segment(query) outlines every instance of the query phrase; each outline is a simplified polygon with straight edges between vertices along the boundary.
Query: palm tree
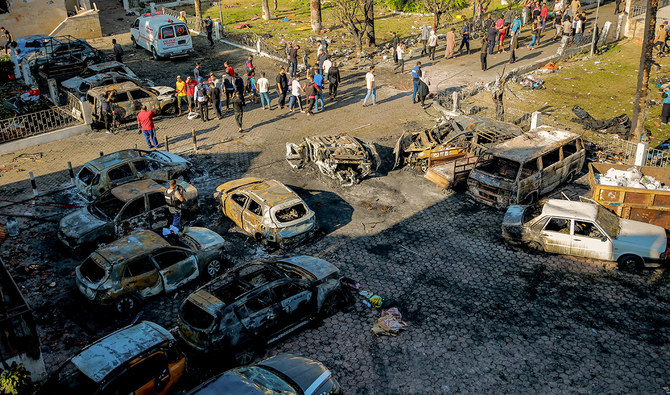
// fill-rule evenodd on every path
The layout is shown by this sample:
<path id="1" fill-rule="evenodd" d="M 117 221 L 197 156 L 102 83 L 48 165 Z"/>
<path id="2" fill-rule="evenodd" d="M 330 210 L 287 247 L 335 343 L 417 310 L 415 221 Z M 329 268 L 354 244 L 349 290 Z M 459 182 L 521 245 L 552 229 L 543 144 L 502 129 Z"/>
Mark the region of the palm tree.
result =
<path id="1" fill-rule="evenodd" d="M 311 16 L 311 21 L 312 31 L 315 33 L 319 33 L 322 27 L 321 10 L 321 4 L 320 0 L 310 0 Z"/>

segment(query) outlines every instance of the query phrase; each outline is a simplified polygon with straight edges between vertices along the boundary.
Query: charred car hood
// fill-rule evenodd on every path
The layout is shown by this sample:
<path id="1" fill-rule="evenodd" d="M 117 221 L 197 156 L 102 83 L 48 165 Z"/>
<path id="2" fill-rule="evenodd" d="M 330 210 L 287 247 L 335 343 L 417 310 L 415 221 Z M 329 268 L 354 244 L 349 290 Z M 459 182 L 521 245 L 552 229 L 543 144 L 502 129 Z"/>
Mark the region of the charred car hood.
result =
<path id="1" fill-rule="evenodd" d="M 207 250 L 221 246 L 225 243 L 224 239 L 217 233 L 204 227 L 187 227 L 184 228 L 182 237 L 186 239 L 186 242 L 190 245 L 192 240 L 194 243 L 193 248 L 200 251 Z"/>
<path id="2" fill-rule="evenodd" d="M 86 208 L 82 208 L 64 217 L 60 222 L 60 230 L 65 236 L 78 238 L 99 228 L 107 224 L 107 222 L 91 214 L 87 206 Z"/>
<path id="3" fill-rule="evenodd" d="M 157 159 L 174 164 L 181 164 L 191 166 L 190 161 L 178 155 L 165 151 L 158 150 L 156 151 L 152 151 L 151 154 L 155 155 L 156 159 Z M 150 157 L 152 155 L 147 155 Z"/>
<path id="4" fill-rule="evenodd" d="M 291 264 L 300 268 L 312 274 L 317 280 L 321 280 L 340 272 L 333 264 L 321 259 L 309 256 L 297 256 L 295 257 L 281 259 L 280 262 Z"/>
<path id="5" fill-rule="evenodd" d="M 288 377 L 301 387 L 304 394 L 313 394 L 328 393 L 332 388 L 324 388 L 323 392 L 319 389 L 333 384 L 328 382 L 331 377 L 331 372 L 322 363 L 291 353 L 283 353 L 257 364 L 260 366 L 266 367 L 279 372 Z"/>
<path id="6" fill-rule="evenodd" d="M 620 219 L 620 232 L 616 239 L 613 240 L 614 248 L 620 250 L 625 249 L 638 252 L 642 256 L 655 258 L 666 249 L 667 240 L 664 228 L 654 225 L 626 219 Z"/>

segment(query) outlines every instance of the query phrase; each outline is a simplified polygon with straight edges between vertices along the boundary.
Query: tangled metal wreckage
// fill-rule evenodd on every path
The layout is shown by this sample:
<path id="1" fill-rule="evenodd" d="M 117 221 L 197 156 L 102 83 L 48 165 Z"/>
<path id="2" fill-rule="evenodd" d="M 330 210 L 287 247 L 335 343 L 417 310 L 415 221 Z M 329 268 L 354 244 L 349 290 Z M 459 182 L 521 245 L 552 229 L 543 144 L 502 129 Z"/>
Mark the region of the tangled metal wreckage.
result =
<path id="1" fill-rule="evenodd" d="M 501 142 L 522 134 L 522 129 L 515 125 L 480 117 L 460 116 L 455 116 L 436 126 L 432 129 L 419 132 L 405 132 L 397 142 L 394 149 L 395 159 L 394 169 L 399 168 L 404 165 L 418 169 L 427 174 L 424 176 L 444 188 L 449 188 L 459 181 L 465 180 L 480 155 L 488 149 Z"/>
<path id="2" fill-rule="evenodd" d="M 372 174 L 377 170 L 381 162 L 380 158 L 373 143 L 359 139 L 348 134 L 341 134 L 334 136 L 318 136 L 305 138 L 302 144 L 286 143 L 286 159 L 293 168 L 301 168 L 310 162 L 314 163 L 323 174 L 338 180 L 342 186 L 350 186 L 359 182 L 363 178 Z"/>

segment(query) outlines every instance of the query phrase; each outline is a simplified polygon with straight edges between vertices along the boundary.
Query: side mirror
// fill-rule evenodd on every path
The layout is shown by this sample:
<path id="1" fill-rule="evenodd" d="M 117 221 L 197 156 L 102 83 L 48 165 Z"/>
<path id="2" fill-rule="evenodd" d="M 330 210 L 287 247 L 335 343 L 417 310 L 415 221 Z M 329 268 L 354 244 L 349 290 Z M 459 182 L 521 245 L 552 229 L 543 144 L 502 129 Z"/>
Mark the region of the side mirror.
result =
<path id="1" fill-rule="evenodd" d="M 606 236 L 602 236 L 601 239 L 602 242 L 607 242 L 609 240 Z"/>

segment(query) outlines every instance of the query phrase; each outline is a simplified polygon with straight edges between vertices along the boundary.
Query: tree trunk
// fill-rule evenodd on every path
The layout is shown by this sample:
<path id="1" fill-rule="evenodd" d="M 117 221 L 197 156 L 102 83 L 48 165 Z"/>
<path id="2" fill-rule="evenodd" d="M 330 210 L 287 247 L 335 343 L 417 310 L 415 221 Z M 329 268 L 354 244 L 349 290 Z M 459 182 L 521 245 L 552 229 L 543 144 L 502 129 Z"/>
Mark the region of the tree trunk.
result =
<path id="1" fill-rule="evenodd" d="M 631 141 L 640 142 L 644 130 L 644 124 L 646 120 L 648 101 L 648 86 L 649 76 L 652 64 L 652 55 L 655 36 L 656 24 L 656 16 L 658 8 L 658 0 L 648 0 L 645 20 L 646 22 L 644 35 L 645 39 L 643 45 L 640 60 L 637 89 L 633 111 L 632 126 L 633 130 L 629 138 Z"/>
<path id="2" fill-rule="evenodd" d="M 267 21 L 270 20 L 269 0 L 262 0 L 262 18 Z"/>
<path id="3" fill-rule="evenodd" d="M 367 28 L 366 30 L 367 34 L 367 46 L 375 46 L 376 44 L 374 26 L 374 4 L 373 0 L 365 0 L 365 21 Z"/>
<path id="4" fill-rule="evenodd" d="M 436 10 L 434 10 L 434 24 L 433 28 L 436 33 L 439 25 L 439 12 Z"/>
<path id="5" fill-rule="evenodd" d="M 194 0 L 195 15 L 196 19 L 197 22 L 195 23 L 200 24 L 202 20 L 201 12 L 202 13 L 200 0 Z"/>
<path id="6" fill-rule="evenodd" d="M 278 7 L 278 0 L 274 0 L 274 10 L 276 11 Z"/>
<path id="7" fill-rule="evenodd" d="M 321 31 L 322 27 L 321 12 L 321 4 L 320 0 L 310 0 L 311 16 L 311 25 L 313 33 L 317 33 L 317 34 Z"/>

